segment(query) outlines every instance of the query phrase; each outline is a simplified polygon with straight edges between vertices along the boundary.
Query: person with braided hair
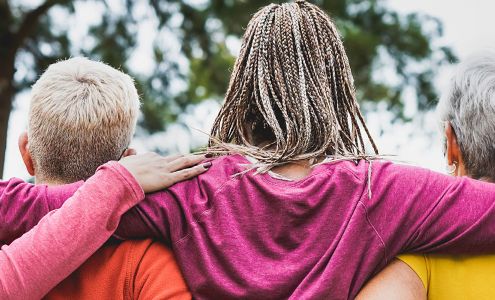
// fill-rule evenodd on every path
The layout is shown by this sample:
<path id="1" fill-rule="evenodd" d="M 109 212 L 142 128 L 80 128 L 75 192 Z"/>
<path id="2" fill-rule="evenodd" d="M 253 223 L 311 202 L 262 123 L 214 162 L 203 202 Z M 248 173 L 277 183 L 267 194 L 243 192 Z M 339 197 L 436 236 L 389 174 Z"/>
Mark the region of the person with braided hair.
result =
<path id="1" fill-rule="evenodd" d="M 166 242 L 172 249 L 193 297 L 199 299 L 352 299 L 370 278 L 400 253 L 460 253 L 495 252 L 495 185 L 467 178 L 455 178 L 419 168 L 383 161 L 360 112 L 348 59 L 338 31 L 329 16 L 318 7 L 305 1 L 268 5 L 255 14 L 247 27 L 222 108 L 213 126 L 208 151 L 217 155 L 208 172 L 163 191 L 152 194 L 123 216 L 116 233 L 117 238 L 154 238 Z M 24 231 L 60 202 L 48 200 L 36 210 L 26 209 L 7 219 L 1 215 L 0 240 Z M 49 193 L 69 195 L 79 187 L 78 183 L 59 187 Z M 34 201 L 28 194 L 22 200 L 25 208 Z M 9 197 L 3 197 L 1 205 L 13 205 Z M 374 150 L 370 156 L 368 146 Z"/>
<path id="2" fill-rule="evenodd" d="M 356 100 L 352 74 L 340 36 L 328 15 L 315 6 L 303 1 L 298 1 L 294 4 L 271 5 L 258 12 L 247 27 L 239 57 L 236 62 L 224 104 L 214 124 L 210 146 L 223 150 L 240 152 L 259 160 L 266 170 L 278 164 L 310 159 L 315 162 L 327 156 L 355 159 L 366 157 L 365 143 L 361 132 L 363 128 L 375 154 L 379 152 L 363 119 Z M 251 124 L 249 130 L 245 130 L 246 124 Z"/>

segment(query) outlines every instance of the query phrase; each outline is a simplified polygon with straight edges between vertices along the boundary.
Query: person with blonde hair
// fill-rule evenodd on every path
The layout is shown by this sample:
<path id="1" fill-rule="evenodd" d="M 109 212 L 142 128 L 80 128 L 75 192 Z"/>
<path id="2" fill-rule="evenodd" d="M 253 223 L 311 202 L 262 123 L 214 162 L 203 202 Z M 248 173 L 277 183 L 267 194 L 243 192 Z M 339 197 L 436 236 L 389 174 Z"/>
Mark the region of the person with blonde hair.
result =
<path id="1" fill-rule="evenodd" d="M 483 51 L 466 59 L 459 64 L 448 90 L 439 102 L 437 109 L 444 131 L 446 157 L 450 166 L 449 173 L 454 176 L 465 176 L 489 182 L 495 182 L 495 51 Z M 401 255 L 371 280 L 359 294 L 359 299 L 464 299 L 493 299 L 495 295 L 495 255 L 469 256 L 441 256 L 429 255 Z"/>
<path id="2" fill-rule="evenodd" d="M 84 180 L 93 175 L 97 167 L 111 160 L 115 160 L 126 155 L 136 127 L 140 104 L 139 97 L 131 77 L 103 63 L 90 60 L 82 57 L 77 57 L 51 64 L 32 88 L 28 122 L 28 131 L 20 137 L 20 150 L 29 173 L 38 181 L 53 183 L 60 182 L 64 183 Z"/>
<path id="3" fill-rule="evenodd" d="M 427 170 L 379 160 L 378 150 L 366 127 L 357 102 L 351 71 L 339 33 L 328 15 L 315 5 L 300 0 L 293 3 L 273 4 L 264 7 L 254 15 L 247 27 L 222 108 L 213 126 L 209 150 L 219 155 L 207 173 L 166 190 L 150 195 L 123 218 L 116 233 L 121 238 L 152 237 L 164 240 L 171 246 L 193 297 L 199 299 L 353 299 L 366 281 L 398 254 L 409 252 L 431 252 L 458 253 L 495 252 L 495 205 L 495 185 L 466 178 L 454 178 Z M 15 218 L 25 224 L 36 220 L 48 210 L 17 214 Z M 63 192 L 69 193 L 78 188 L 78 184 L 63 186 Z M 2 236 L 8 234 L 13 225 L 7 222 Z M 370 145 L 375 153 L 369 155 L 366 150 Z M 54 203 L 47 198 L 48 208 Z"/>
<path id="4" fill-rule="evenodd" d="M 19 148 L 28 172 L 35 177 L 36 186 L 27 185 L 22 181 L 14 179 L 1 183 L 1 197 L 10 201 L 19 200 L 18 205 L 2 205 L 0 209 L 8 216 L 17 212 L 44 207 L 43 197 L 51 197 L 60 184 L 87 181 L 74 197 L 57 212 L 43 220 L 27 234 L 15 241 L 2 239 L 5 246 L 0 254 L 0 299 L 36 299 L 44 295 L 85 261 L 90 258 L 77 272 L 71 275 L 47 295 L 45 299 L 72 298 L 103 298 L 129 294 L 141 299 L 152 293 L 154 297 L 172 295 L 176 298 L 189 299 L 190 295 L 170 251 L 160 244 L 152 241 L 130 241 L 106 246 L 89 258 L 113 233 L 122 214 L 144 197 L 141 187 L 147 192 L 163 189 L 178 181 L 200 174 L 206 170 L 204 164 L 191 169 L 181 170 L 204 160 L 204 156 L 184 158 L 163 158 L 151 154 L 122 159 L 120 164 L 113 162 L 135 152 L 128 147 L 134 132 L 139 111 L 140 101 L 132 79 L 127 75 L 103 63 L 81 58 L 73 58 L 50 65 L 32 88 L 28 132 L 20 135 Z M 37 194 L 37 201 L 30 207 L 23 206 L 23 196 Z M 100 170 L 89 180 L 101 164 Z M 130 277 L 134 285 L 127 285 Z M 15 190 L 15 195 L 7 190 Z M 76 235 L 75 230 L 82 231 Z"/>

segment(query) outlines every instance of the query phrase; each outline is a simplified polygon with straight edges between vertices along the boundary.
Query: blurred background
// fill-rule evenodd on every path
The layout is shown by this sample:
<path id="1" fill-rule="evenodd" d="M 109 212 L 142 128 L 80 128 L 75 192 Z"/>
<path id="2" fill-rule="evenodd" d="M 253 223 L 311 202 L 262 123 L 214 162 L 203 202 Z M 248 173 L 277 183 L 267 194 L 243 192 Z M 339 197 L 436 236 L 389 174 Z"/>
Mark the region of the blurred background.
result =
<path id="1" fill-rule="evenodd" d="M 0 0 L 0 170 L 4 178 L 15 177 L 27 178 L 17 147 L 17 137 L 27 127 L 27 112 L 29 105 L 29 89 L 49 64 L 63 58 L 82 56 L 103 61 L 128 73 L 135 78 L 143 103 L 138 132 L 132 146 L 141 152 L 151 150 L 163 153 L 187 152 L 205 145 L 208 133 L 226 90 L 232 66 L 240 47 L 240 36 L 254 12 L 271 1 L 245 0 L 93 0 Z M 468 2 L 459 0 L 312 0 L 331 15 L 341 31 L 353 71 L 359 100 L 382 154 L 395 154 L 397 159 L 441 171 L 445 165 L 442 155 L 442 143 L 434 113 L 432 109 L 448 83 L 453 64 L 459 59 L 484 48 L 495 48 L 494 20 L 495 0 L 472 0 Z"/>

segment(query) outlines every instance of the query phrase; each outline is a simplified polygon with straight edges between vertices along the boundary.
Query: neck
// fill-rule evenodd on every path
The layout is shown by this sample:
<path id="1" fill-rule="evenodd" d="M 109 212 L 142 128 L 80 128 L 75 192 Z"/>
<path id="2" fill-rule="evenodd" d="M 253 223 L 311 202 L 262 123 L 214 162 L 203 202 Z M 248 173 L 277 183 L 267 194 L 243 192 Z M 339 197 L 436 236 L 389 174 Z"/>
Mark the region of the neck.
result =
<path id="1" fill-rule="evenodd" d="M 487 182 L 491 183 L 495 183 L 495 180 L 489 177 L 482 177 L 478 180 Z"/>
<path id="2" fill-rule="evenodd" d="M 307 160 L 302 160 L 295 162 L 288 163 L 280 166 L 275 167 L 271 170 L 274 172 L 292 180 L 297 180 L 307 177 L 311 172 L 311 164 L 309 159 L 305 159 Z M 318 159 L 317 162 L 323 161 L 323 159 Z"/>
<path id="3" fill-rule="evenodd" d="M 282 166 L 274 167 L 272 170 L 273 172 L 283 176 L 284 177 L 293 180 L 298 180 L 308 176 L 311 171 L 311 168 L 307 165 L 302 165 L 294 163 L 290 163 Z"/>
<path id="4" fill-rule="evenodd" d="M 458 171 L 457 171 L 455 176 L 461 177 L 462 176 L 466 176 L 472 178 L 473 178 L 472 175 L 469 174 L 466 169 L 463 163 L 459 163 Z M 486 182 L 495 183 L 495 179 L 488 176 L 483 176 L 485 177 L 475 178 L 473 179 L 475 179 Z"/>
<path id="5" fill-rule="evenodd" d="M 61 180 L 51 178 L 47 178 L 43 176 L 37 175 L 35 173 L 35 177 L 34 177 L 36 186 L 37 185 L 41 185 L 54 186 L 66 184 L 68 182 L 65 182 Z"/>

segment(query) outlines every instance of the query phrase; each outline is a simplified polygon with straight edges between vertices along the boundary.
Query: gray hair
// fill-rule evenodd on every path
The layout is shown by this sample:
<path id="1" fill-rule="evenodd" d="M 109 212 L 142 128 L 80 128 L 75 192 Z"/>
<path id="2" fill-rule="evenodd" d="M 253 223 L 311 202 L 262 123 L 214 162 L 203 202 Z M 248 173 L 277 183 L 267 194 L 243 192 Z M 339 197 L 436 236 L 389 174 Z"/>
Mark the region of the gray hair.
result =
<path id="1" fill-rule="evenodd" d="M 450 88 L 441 99 L 437 108 L 441 120 L 450 122 L 455 132 L 464 161 L 467 174 L 475 179 L 486 178 L 495 181 L 495 51 L 485 51 L 470 57 L 459 64 L 451 82 Z"/>

